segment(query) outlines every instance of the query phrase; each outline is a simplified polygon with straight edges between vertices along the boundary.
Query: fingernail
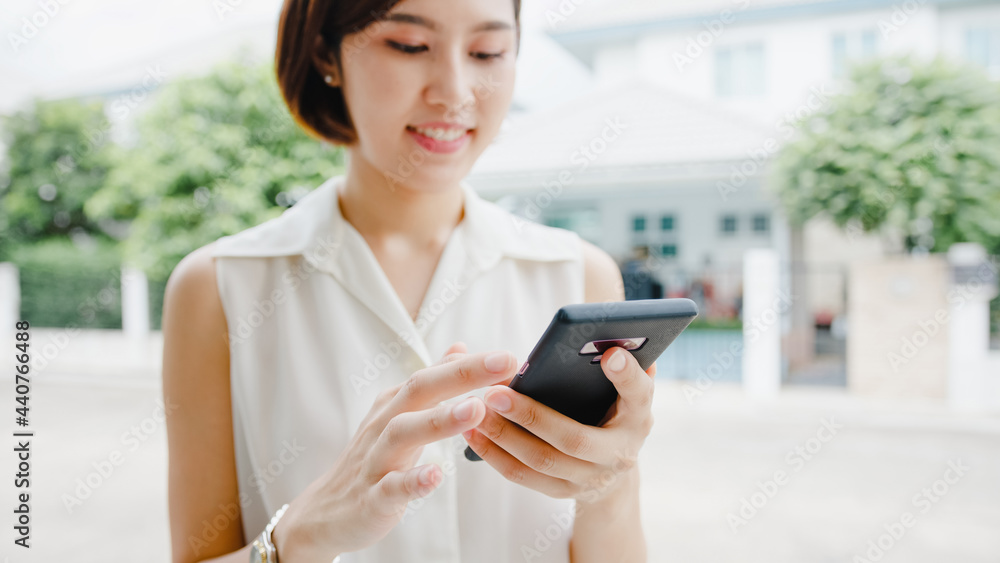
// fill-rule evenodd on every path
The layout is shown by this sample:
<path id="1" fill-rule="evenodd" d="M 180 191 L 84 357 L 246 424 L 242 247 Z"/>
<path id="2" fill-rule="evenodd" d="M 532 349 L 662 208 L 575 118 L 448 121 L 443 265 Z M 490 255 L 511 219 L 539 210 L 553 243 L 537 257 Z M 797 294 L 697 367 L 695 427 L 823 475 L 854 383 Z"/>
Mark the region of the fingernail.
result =
<path id="1" fill-rule="evenodd" d="M 625 368 L 626 363 L 626 359 L 623 355 L 627 352 L 620 351 L 616 351 L 612 356 L 608 362 L 608 366 L 612 371 L 619 372 Z"/>
<path id="2" fill-rule="evenodd" d="M 456 418 L 461 421 L 467 421 L 474 415 L 475 399 L 470 397 L 461 402 L 453 408 L 453 413 Z"/>
<path id="3" fill-rule="evenodd" d="M 486 403 L 495 410 L 501 412 L 505 412 L 511 409 L 511 400 L 502 392 L 498 391 L 491 394 L 486 395 Z"/>
<path id="4" fill-rule="evenodd" d="M 471 439 L 472 433 L 472 429 L 465 431 L 462 434 L 464 438 L 468 441 Z"/>
<path id="5" fill-rule="evenodd" d="M 487 356 L 485 359 L 485 366 L 490 372 L 498 373 L 506 370 L 509 364 L 509 355 L 505 352 L 497 352 Z"/>
<path id="6" fill-rule="evenodd" d="M 432 478 L 433 466 L 427 466 L 420 470 L 418 475 L 418 479 L 421 484 L 425 486 L 432 484 Z"/>

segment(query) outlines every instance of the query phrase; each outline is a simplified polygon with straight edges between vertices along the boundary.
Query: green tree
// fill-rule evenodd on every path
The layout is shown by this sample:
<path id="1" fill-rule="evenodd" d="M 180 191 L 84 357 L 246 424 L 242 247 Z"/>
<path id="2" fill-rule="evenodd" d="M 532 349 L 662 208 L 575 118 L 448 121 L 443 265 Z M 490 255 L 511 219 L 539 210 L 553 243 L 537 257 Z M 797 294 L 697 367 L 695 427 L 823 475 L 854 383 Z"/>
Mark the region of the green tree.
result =
<path id="1" fill-rule="evenodd" d="M 979 70 L 938 59 L 930 63 L 902 58 L 877 61 L 855 68 L 848 90 L 831 100 L 828 110 L 799 122 L 798 133 L 775 160 L 773 178 L 780 201 L 792 221 L 800 224 L 822 213 L 844 228 L 867 232 L 887 229 L 901 237 L 908 251 L 919 248 L 942 252 L 955 242 L 979 242 L 995 253 L 1000 253 L 1000 86 Z"/>
<path id="2" fill-rule="evenodd" d="M 3 140 L 6 147 L 6 169 L 0 173 L 0 261 L 9 260 L 16 247 L 54 238 L 63 238 L 72 233 L 85 233 L 107 239 L 99 226 L 84 213 L 85 202 L 102 187 L 113 163 L 114 146 L 109 142 L 110 126 L 100 101 L 65 100 L 51 101 L 36 100 L 30 108 L 3 119 Z"/>
<path id="3" fill-rule="evenodd" d="M 344 152 L 307 136 L 292 120 L 281 100 L 271 66 L 250 66 L 234 63 L 219 67 L 210 75 L 165 84 L 138 119 L 135 143 L 126 148 L 104 187 L 86 203 L 86 214 L 104 220 L 131 221 L 123 252 L 125 260 L 145 270 L 153 280 L 163 280 L 184 255 L 216 238 L 241 231 L 279 215 L 287 206 L 343 168 Z"/>

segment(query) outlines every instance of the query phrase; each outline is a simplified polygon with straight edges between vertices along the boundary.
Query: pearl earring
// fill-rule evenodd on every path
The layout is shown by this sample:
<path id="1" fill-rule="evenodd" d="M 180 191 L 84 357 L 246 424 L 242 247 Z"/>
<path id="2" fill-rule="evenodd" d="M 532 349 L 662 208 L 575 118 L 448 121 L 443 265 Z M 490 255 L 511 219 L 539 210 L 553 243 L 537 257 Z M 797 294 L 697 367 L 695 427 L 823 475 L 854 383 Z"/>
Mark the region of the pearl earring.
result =
<path id="1" fill-rule="evenodd" d="M 327 84 L 331 84 L 333 80 L 332 76 L 328 74 L 326 76 L 325 74 L 324 80 Z"/>

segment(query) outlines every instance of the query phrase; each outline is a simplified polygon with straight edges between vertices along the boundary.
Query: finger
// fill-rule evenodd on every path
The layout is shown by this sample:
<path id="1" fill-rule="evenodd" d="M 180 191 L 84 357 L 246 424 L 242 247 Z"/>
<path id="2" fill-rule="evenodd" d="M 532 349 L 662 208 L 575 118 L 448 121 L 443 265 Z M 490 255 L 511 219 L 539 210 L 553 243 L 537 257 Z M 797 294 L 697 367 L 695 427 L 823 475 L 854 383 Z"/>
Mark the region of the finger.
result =
<path id="1" fill-rule="evenodd" d="M 606 377 L 612 382 L 619 394 L 620 398 L 618 411 L 623 416 L 642 415 L 643 411 L 648 411 L 651 405 L 654 386 L 652 379 L 642 370 L 637 361 L 629 352 L 619 347 L 613 347 L 602 356 L 601 364 Z"/>
<path id="2" fill-rule="evenodd" d="M 509 381 L 515 375 L 516 363 L 513 355 L 505 351 L 489 353 L 482 353 L 464 356 L 454 361 L 421 369 L 411 375 L 403 384 L 386 408 L 389 417 L 403 412 L 425 409 L 440 402 L 476 389 L 503 381 Z"/>
<path id="3" fill-rule="evenodd" d="M 428 464 L 402 471 L 391 471 L 385 474 L 371 490 L 374 496 L 372 504 L 380 515 L 388 516 L 399 512 L 409 501 L 426 496 L 436 488 L 443 480 L 443 472 L 436 464 Z"/>
<path id="4" fill-rule="evenodd" d="M 441 404 L 431 409 L 403 412 L 391 418 L 379 436 L 369 458 L 369 470 L 376 475 L 400 466 L 406 460 L 410 459 L 413 450 L 430 443 L 456 435 L 479 424 L 485 414 L 485 407 L 478 397 L 470 397 L 454 405 Z"/>
<path id="5" fill-rule="evenodd" d="M 433 365 L 440 365 L 454 361 L 460 358 L 467 353 L 467 347 L 465 343 L 460 341 L 452 344 L 439 360 Z"/>
<path id="6" fill-rule="evenodd" d="M 593 463 L 603 463 L 604 452 L 609 451 L 612 445 L 608 443 L 608 437 L 603 429 L 583 424 L 523 394 L 504 386 L 492 386 L 483 397 L 490 409 L 505 418 L 516 423 L 542 440 L 568 456 Z"/>
<path id="7" fill-rule="evenodd" d="M 555 498 L 569 498 L 575 493 L 576 489 L 575 485 L 569 481 L 543 474 L 527 466 L 484 435 L 475 429 L 471 429 L 465 437 L 467 442 L 476 454 L 496 470 L 505 478 L 510 481 L 538 491 Z"/>
<path id="8" fill-rule="evenodd" d="M 449 363 L 459 359 L 467 354 L 467 345 L 463 342 L 459 341 L 452 344 L 439 360 L 434 364 L 435 366 Z M 377 396 L 373 405 L 381 408 L 386 404 L 395 396 L 405 383 L 405 382 L 397 384 L 390 388 L 384 390 Z"/>
<path id="9" fill-rule="evenodd" d="M 645 373 L 651 377 L 655 377 L 657 370 L 657 365 L 655 361 L 654 361 L 646 371 Z"/>
<path id="10" fill-rule="evenodd" d="M 594 471 L 595 464 L 566 454 L 531 432 L 489 409 L 481 423 L 477 426 L 477 430 L 525 465 L 543 474 L 573 482 L 583 481 L 586 473 Z"/>

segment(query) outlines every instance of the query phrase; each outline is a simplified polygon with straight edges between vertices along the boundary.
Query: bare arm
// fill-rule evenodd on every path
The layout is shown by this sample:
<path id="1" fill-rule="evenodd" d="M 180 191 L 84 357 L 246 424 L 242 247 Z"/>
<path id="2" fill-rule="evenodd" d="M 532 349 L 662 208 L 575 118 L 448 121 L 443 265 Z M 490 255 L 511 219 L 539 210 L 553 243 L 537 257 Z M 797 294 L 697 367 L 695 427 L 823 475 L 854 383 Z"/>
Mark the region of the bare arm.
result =
<path id="1" fill-rule="evenodd" d="M 607 562 L 645 562 L 647 557 L 645 539 L 640 517 L 639 494 L 639 474 L 637 465 L 626 472 L 616 475 L 616 493 L 607 496 L 592 504 L 577 499 L 577 509 L 570 546 L 570 560 L 574 563 Z M 584 240 L 585 284 L 585 302 L 624 301 L 624 281 L 616 264 L 607 253 Z M 655 363 L 650 372 L 655 374 Z"/>
<path id="2" fill-rule="evenodd" d="M 171 274 L 166 287 L 163 316 L 163 384 L 164 404 L 170 406 L 166 420 L 169 456 L 168 487 L 172 556 L 173 563 L 194 563 L 199 561 L 244 562 L 249 559 L 249 548 L 243 535 L 232 429 L 229 376 L 229 353 L 226 339 L 227 327 L 216 283 L 214 259 L 209 255 L 212 244 L 193 252 L 182 260 Z"/>

